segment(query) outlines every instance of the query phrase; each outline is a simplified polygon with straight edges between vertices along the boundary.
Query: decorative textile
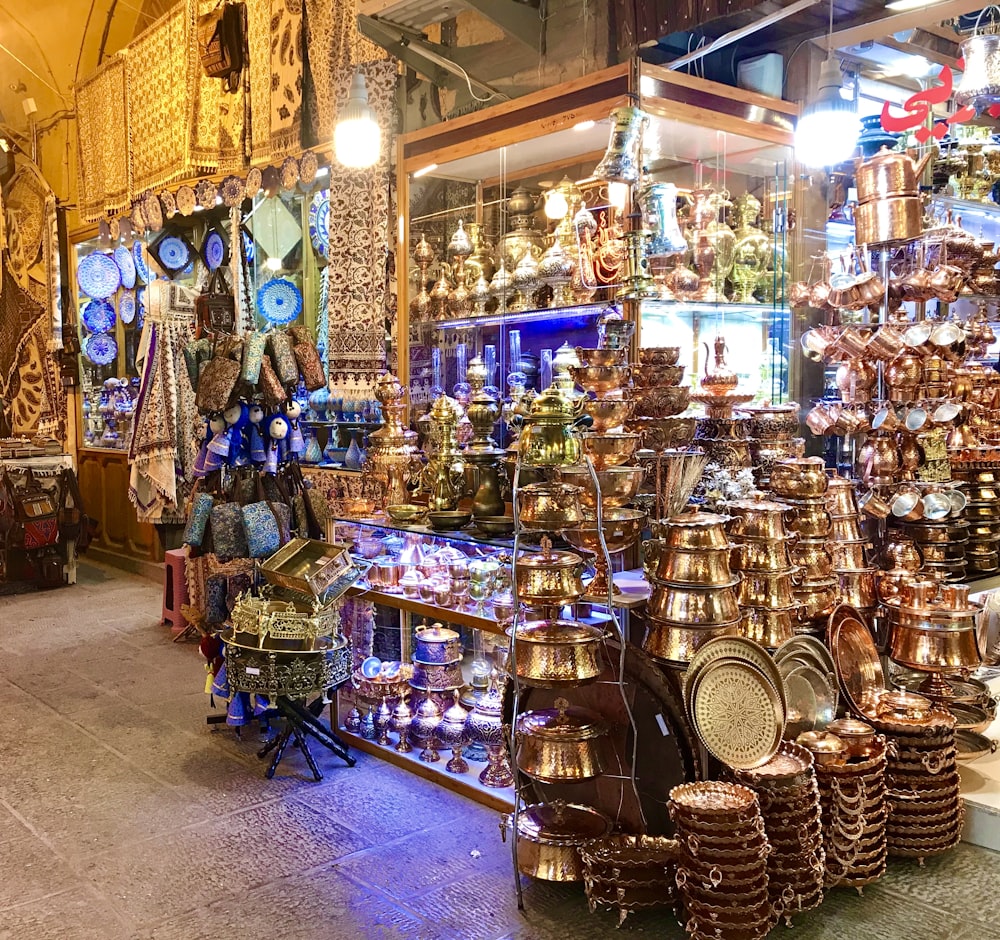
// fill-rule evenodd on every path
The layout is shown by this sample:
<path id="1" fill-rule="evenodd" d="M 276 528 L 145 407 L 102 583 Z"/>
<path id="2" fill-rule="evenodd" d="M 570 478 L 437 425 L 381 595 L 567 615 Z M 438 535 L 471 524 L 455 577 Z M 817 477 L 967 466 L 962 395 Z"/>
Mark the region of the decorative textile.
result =
<path id="1" fill-rule="evenodd" d="M 17 283 L 5 264 L 2 273 L 3 288 L 0 292 L 0 398 L 10 404 L 17 394 L 18 368 L 23 347 L 32 339 L 34 328 L 45 315 L 45 308 Z"/>
<path id="2" fill-rule="evenodd" d="M 136 194 L 165 184 L 178 177 L 189 164 L 193 93 L 196 59 L 192 54 L 194 39 L 190 35 L 191 22 L 185 5 L 178 5 L 129 44 L 126 56 L 126 85 L 129 144 L 132 162 L 132 192 Z"/>
<path id="3" fill-rule="evenodd" d="M 190 161 L 193 169 L 218 170 L 220 159 L 220 136 L 221 132 L 220 109 L 224 91 L 222 83 L 219 79 L 210 77 L 198 66 L 195 70 L 191 122 Z M 197 22 L 199 15 L 210 12 L 218 6 L 217 0 L 189 0 L 187 6 L 189 21 L 187 32 L 191 45 L 187 53 L 194 61 L 198 60 Z"/>
<path id="4" fill-rule="evenodd" d="M 136 357 L 136 364 L 142 378 L 129 447 L 130 475 L 129 498 L 136 507 L 139 520 L 150 522 L 174 521 L 180 514 L 182 495 L 178 489 L 178 475 L 183 476 L 192 462 L 189 441 L 195 426 L 193 395 L 183 362 L 183 350 L 193 337 L 195 322 L 194 292 L 172 282 L 158 280 L 147 286 L 146 301 L 147 316 Z"/>
<path id="5" fill-rule="evenodd" d="M 355 62 L 375 61 L 385 53 L 357 30 L 357 0 L 305 0 L 304 18 L 307 68 L 304 93 L 307 122 L 306 134 L 309 145 L 323 144 L 332 137 L 337 110 L 335 91 L 337 77 L 342 69 L 348 68 Z"/>
<path id="6" fill-rule="evenodd" d="M 127 129 L 125 57 L 121 55 L 114 55 L 88 77 L 76 84 L 76 105 L 78 144 L 79 207 L 80 215 L 89 222 L 98 219 L 105 210 L 111 212 L 122 210 L 131 200 L 130 162 Z"/>
<path id="7" fill-rule="evenodd" d="M 51 411 L 47 391 L 45 360 L 45 330 L 44 317 L 39 317 L 21 348 L 18 361 L 17 374 L 13 384 L 16 392 L 10 404 L 10 421 L 12 432 L 16 435 L 33 436 L 38 429 L 42 414 Z"/>
<path id="8" fill-rule="evenodd" d="M 21 255 L 26 268 L 34 265 L 41 255 L 46 218 L 46 202 L 51 190 L 32 161 L 18 161 L 18 169 L 8 184 L 5 208 L 10 220 L 9 230 L 12 238 L 17 238 Z"/>
<path id="9" fill-rule="evenodd" d="M 382 129 L 382 153 L 375 167 L 363 171 L 334 166 L 333 175 L 339 185 L 331 187 L 329 221 L 330 256 L 338 261 L 330 266 L 328 292 L 329 334 L 327 347 L 331 385 L 335 389 L 343 386 L 368 391 L 379 371 L 384 367 L 385 349 L 384 307 L 386 286 L 386 261 L 388 248 L 389 146 L 393 122 L 397 73 L 395 60 L 383 60 L 358 66 L 366 78 L 370 103 Z M 339 72 L 336 85 L 338 109 L 345 104 L 354 68 L 345 68 Z"/>

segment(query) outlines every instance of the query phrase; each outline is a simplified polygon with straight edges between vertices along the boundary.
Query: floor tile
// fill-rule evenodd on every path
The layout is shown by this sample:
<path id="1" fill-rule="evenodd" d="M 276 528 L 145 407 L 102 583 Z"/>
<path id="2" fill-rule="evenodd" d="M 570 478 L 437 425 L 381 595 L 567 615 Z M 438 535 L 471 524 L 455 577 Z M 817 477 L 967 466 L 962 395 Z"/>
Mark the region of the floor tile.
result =
<path id="1" fill-rule="evenodd" d="M 6 910 L 0 917 L 0 940 L 121 940 L 130 940 L 134 936 L 133 929 L 120 920 L 115 911 L 94 892 L 86 888 L 79 888 Z"/>
<path id="2" fill-rule="evenodd" d="M 32 836 L 25 838 L 20 838 L 3 847 L 2 856 L 7 860 L 3 866 L 3 875 L 0 879 L 0 912 L 14 906 L 37 900 L 70 889 L 78 883 L 75 874 L 62 858 L 39 838 Z M 0 925 L 5 923 L 5 915 L 0 913 Z"/>

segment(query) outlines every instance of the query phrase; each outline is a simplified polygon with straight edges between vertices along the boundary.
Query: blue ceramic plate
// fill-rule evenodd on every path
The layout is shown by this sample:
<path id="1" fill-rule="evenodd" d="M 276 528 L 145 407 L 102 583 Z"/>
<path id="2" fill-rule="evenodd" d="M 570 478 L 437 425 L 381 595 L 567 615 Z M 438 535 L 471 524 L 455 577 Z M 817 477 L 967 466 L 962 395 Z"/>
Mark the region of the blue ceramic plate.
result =
<path id="1" fill-rule="evenodd" d="M 370 656 L 363 661 L 360 668 L 362 675 L 366 678 L 373 679 L 379 676 L 381 671 L 382 662 L 378 657 Z"/>
<path id="2" fill-rule="evenodd" d="M 224 237 L 217 231 L 213 230 L 208 233 L 203 244 L 202 249 L 203 260 L 210 271 L 214 272 L 224 263 L 225 259 L 226 247 Z"/>
<path id="3" fill-rule="evenodd" d="M 155 247 L 156 254 L 164 268 L 170 271 L 180 271 L 190 262 L 190 251 L 187 245 L 181 238 L 174 236 L 167 236 L 158 241 Z"/>
<path id="4" fill-rule="evenodd" d="M 134 288 L 137 274 L 135 264 L 131 254 L 128 248 L 124 246 L 118 246 L 114 252 L 114 259 L 120 271 L 121 282 L 121 286 L 129 290 Z"/>
<path id="5" fill-rule="evenodd" d="M 114 337 L 107 333 L 97 333 L 87 338 L 83 344 L 85 356 L 96 365 L 109 365 L 115 361 L 118 351 L 118 347 Z"/>
<path id="6" fill-rule="evenodd" d="M 324 190 L 315 194 L 311 202 L 309 213 L 309 232 L 311 241 L 316 252 L 324 258 L 328 257 L 329 249 L 329 241 L 328 224 L 330 207 L 329 202 L 329 190 Z"/>
<path id="7" fill-rule="evenodd" d="M 302 310 L 303 302 L 301 293 L 291 281 L 281 278 L 275 278 L 265 283 L 257 292 L 257 305 L 261 315 L 270 322 L 277 325 L 283 325 L 291 322 L 297 318 Z"/>
<path id="8" fill-rule="evenodd" d="M 135 293 L 131 291 L 126 291 L 120 296 L 118 306 L 118 314 L 124 324 L 128 324 L 132 323 L 136 316 L 137 310 L 137 302 Z"/>
<path id="9" fill-rule="evenodd" d="M 121 283 L 121 273 L 115 259 L 109 254 L 95 251 L 83 258 L 78 265 L 77 274 L 78 283 L 82 291 L 89 296 L 96 299 L 106 299 L 117 291 Z"/>
<path id="10" fill-rule="evenodd" d="M 109 300 L 91 300 L 83 310 L 82 318 L 84 325 L 91 333 L 97 334 L 110 332 L 115 326 L 115 309 Z"/>
<path id="11" fill-rule="evenodd" d="M 138 277 L 146 284 L 150 283 L 156 277 L 150 268 L 146 258 L 144 246 L 141 240 L 137 239 L 134 243 L 132 249 L 132 255 Z"/>

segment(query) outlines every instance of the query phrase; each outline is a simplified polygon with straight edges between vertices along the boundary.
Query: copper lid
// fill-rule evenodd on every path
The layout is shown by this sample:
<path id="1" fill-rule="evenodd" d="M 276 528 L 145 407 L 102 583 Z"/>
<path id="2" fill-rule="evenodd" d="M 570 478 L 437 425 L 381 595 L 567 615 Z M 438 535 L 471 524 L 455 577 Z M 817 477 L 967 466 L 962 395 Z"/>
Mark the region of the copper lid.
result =
<path id="1" fill-rule="evenodd" d="M 516 638 L 518 642 L 573 645 L 597 642 L 602 638 L 603 634 L 600 628 L 570 620 L 542 620 L 526 622 L 516 628 Z"/>
<path id="2" fill-rule="evenodd" d="M 559 698 L 555 703 L 556 707 L 525 712 L 517 719 L 517 730 L 527 735 L 562 742 L 571 742 L 595 739 L 607 733 L 607 727 L 599 714 L 580 707 L 571 707 L 566 699 Z"/>
<path id="3" fill-rule="evenodd" d="M 568 804 L 560 800 L 527 806 L 518 817 L 518 830 L 520 837 L 536 843 L 559 845 L 573 845 L 606 836 L 612 827 L 611 821 L 596 809 L 581 804 Z"/>
<path id="4" fill-rule="evenodd" d="M 415 633 L 418 640 L 431 643 L 444 643 L 460 639 L 457 632 L 444 627 L 442 623 L 435 623 L 430 626 L 420 626 L 416 628 Z"/>
<path id="5" fill-rule="evenodd" d="M 517 560 L 517 568 L 541 569 L 546 570 L 566 568 L 574 568 L 583 563 L 583 558 L 578 554 L 567 551 L 553 551 L 551 547 L 551 540 L 546 536 L 541 539 L 541 552 L 524 555 Z"/>

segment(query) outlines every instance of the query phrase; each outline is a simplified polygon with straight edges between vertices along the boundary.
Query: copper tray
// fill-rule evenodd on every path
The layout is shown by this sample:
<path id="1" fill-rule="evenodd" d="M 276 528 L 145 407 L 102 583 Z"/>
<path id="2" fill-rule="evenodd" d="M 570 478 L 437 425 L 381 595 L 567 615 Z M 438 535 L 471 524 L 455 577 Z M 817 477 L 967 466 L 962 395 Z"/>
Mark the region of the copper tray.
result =
<path id="1" fill-rule="evenodd" d="M 733 658 L 743 660 L 753 665 L 771 681 L 779 696 L 783 713 L 787 710 L 784 684 L 775 662 L 765 648 L 752 640 L 742 637 L 719 636 L 709 640 L 700 647 L 692 658 L 684 675 L 685 704 L 691 714 L 688 694 L 697 675 L 710 663 L 721 658 Z"/>
<path id="2" fill-rule="evenodd" d="M 742 785 L 716 781 L 707 781 L 681 784 L 670 790 L 669 798 L 675 809 L 682 815 L 717 817 L 725 817 L 734 821 L 738 819 L 749 820 L 759 816 L 759 806 L 756 794 L 750 789 Z"/>
<path id="3" fill-rule="evenodd" d="M 833 657 L 839 682 L 850 709 L 861 719 L 871 720 L 875 713 L 875 704 L 879 695 L 887 686 L 879 654 L 870 630 L 862 616 L 855 608 L 843 604 L 835 608 L 828 623 L 827 632 L 828 645 Z"/>

